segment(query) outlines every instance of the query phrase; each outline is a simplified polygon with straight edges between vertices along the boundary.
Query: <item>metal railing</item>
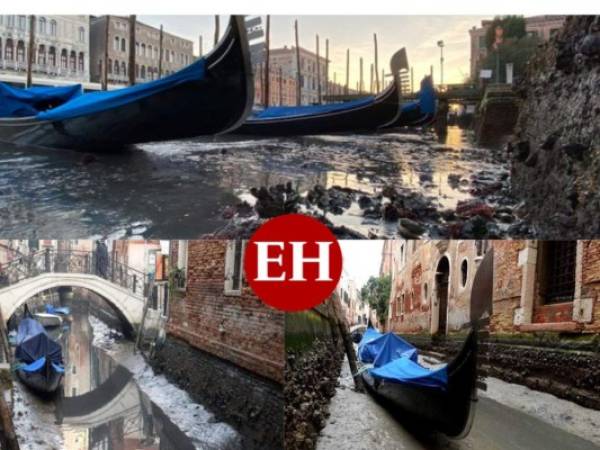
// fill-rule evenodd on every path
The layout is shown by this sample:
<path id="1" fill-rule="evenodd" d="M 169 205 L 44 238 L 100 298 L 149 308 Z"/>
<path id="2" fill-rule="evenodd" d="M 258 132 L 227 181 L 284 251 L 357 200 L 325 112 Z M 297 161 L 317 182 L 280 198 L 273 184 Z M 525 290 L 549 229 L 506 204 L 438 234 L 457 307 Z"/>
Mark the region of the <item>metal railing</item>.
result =
<path id="1" fill-rule="evenodd" d="M 25 279 L 46 273 L 74 273 L 96 275 L 129 290 L 133 293 L 147 298 L 153 281 L 146 274 L 123 263 L 114 258 L 106 251 L 97 251 L 57 250 L 49 248 L 32 253 L 19 255 L 7 263 L 0 265 L 0 288 L 13 285 Z"/>

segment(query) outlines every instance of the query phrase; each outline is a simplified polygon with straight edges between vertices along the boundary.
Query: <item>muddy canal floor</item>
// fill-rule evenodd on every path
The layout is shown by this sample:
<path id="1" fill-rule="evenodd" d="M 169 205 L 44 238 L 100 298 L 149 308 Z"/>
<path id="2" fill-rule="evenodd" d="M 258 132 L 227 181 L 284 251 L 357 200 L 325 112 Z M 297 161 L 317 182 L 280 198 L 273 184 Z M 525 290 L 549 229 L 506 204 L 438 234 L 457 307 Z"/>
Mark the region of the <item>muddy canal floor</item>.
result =
<path id="1" fill-rule="evenodd" d="M 126 151 L 89 154 L 69 151 L 32 149 L 0 146 L 0 223 L 5 233 L 31 238 L 48 234 L 58 237 L 89 236 L 197 237 L 216 232 L 220 235 L 245 235 L 264 219 L 281 213 L 297 211 L 320 216 L 338 230 L 339 236 L 474 237 L 530 236 L 532 230 L 518 218 L 518 208 L 509 194 L 509 172 L 504 151 L 476 147 L 471 144 L 469 132 L 450 127 L 447 135 L 440 138 L 429 132 L 394 133 L 366 135 L 321 136 L 286 139 L 247 140 L 230 137 L 143 145 Z"/>

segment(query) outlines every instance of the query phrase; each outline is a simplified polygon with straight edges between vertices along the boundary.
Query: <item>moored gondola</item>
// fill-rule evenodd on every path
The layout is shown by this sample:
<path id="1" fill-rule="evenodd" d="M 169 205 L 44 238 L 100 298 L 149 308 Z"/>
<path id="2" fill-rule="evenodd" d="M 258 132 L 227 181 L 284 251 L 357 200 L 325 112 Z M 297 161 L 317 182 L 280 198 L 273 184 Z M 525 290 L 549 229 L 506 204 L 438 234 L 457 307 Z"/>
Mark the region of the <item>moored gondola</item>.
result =
<path id="1" fill-rule="evenodd" d="M 387 125 L 385 128 L 410 127 L 414 127 L 425 126 L 431 123 L 435 117 L 436 113 L 436 94 L 431 77 L 427 76 L 422 79 L 419 92 L 417 96 L 416 100 L 402 104 L 400 113 L 395 121 Z"/>
<path id="2" fill-rule="evenodd" d="M 269 107 L 250 116 L 243 125 L 233 133 L 260 136 L 281 136 L 312 135 L 336 133 L 352 133 L 364 131 L 374 131 L 394 124 L 400 114 L 400 84 L 398 75 L 401 69 L 408 67 L 406 52 L 404 47 L 393 55 L 390 62 L 391 72 L 394 78 L 393 82 L 379 95 L 342 103 L 306 106 L 285 106 Z"/>
<path id="3" fill-rule="evenodd" d="M 16 370 L 19 379 L 27 386 L 38 393 L 47 395 L 55 392 L 60 387 L 64 372 L 61 346 L 50 338 L 42 325 L 33 318 L 26 306 L 24 315 L 18 326 L 16 345 L 15 358 L 18 363 Z"/>
<path id="4" fill-rule="evenodd" d="M 464 437 L 470 431 L 474 413 L 474 404 L 476 400 L 477 358 L 478 349 L 477 332 L 472 330 L 466 339 L 460 352 L 451 362 L 435 369 L 428 369 L 419 364 L 416 355 L 416 349 L 407 343 L 405 347 L 394 342 L 400 338 L 396 337 L 376 348 L 376 354 L 370 357 L 364 347 L 370 342 L 378 343 L 373 339 L 381 340 L 392 334 L 374 336 L 369 329 L 365 334 L 359 346 L 359 359 L 370 365 L 363 368 L 361 376 L 369 391 L 376 397 L 388 404 L 401 415 L 424 429 L 438 431 L 454 438 Z"/>
<path id="5" fill-rule="evenodd" d="M 0 85 L 0 141 L 21 145 L 92 150 L 114 150 L 131 144 L 187 138 L 203 135 L 212 135 L 233 130 L 243 122 L 250 111 L 253 99 L 253 88 L 248 41 L 243 17 L 232 16 L 224 36 L 212 52 L 172 75 L 156 80 L 121 89 L 81 94 L 81 87 L 16 89 L 5 85 Z"/>

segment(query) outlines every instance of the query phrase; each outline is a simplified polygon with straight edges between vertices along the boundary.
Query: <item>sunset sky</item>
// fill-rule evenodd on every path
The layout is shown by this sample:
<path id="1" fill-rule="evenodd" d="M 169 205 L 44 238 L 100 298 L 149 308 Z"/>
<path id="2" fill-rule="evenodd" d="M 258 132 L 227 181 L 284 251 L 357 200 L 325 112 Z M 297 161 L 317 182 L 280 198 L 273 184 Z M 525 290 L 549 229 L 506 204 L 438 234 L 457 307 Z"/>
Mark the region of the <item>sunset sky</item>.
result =
<path id="1" fill-rule="evenodd" d="M 359 57 L 363 57 L 365 84 L 368 88 L 369 67 L 373 59 L 373 33 L 377 33 L 378 38 L 380 71 L 384 62 L 388 68 L 390 56 L 403 45 L 407 48 L 410 65 L 414 67 L 414 72 L 416 81 L 429 72 L 430 64 L 434 65 L 435 81 L 439 83 L 440 51 L 436 44 L 438 40 L 444 40 L 444 83 L 462 82 L 469 73 L 469 29 L 480 24 L 481 20 L 493 17 L 490 16 L 316 16 L 271 16 L 271 48 L 294 45 L 294 20 L 298 18 L 300 46 L 315 51 L 315 33 L 320 35 L 322 55 L 325 50 L 325 39 L 329 39 L 331 64 L 330 69 L 330 79 L 336 72 L 338 81 L 345 79 L 345 67 L 346 49 L 350 47 L 350 86 L 354 88 L 359 78 Z M 214 16 L 149 16 L 139 15 L 138 20 L 156 26 L 163 24 L 165 30 L 194 41 L 195 52 L 198 53 L 198 36 L 203 35 L 205 53 L 212 47 L 214 32 Z M 228 16 L 221 16 L 221 32 L 223 32 Z M 419 85 L 415 81 L 415 89 Z"/>

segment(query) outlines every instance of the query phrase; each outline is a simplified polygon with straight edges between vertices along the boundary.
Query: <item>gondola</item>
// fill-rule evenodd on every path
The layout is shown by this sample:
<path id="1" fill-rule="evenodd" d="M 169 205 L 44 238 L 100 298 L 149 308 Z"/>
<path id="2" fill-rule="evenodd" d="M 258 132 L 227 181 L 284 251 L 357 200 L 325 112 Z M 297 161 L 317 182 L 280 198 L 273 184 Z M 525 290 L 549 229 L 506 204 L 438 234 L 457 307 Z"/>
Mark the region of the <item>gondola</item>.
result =
<path id="1" fill-rule="evenodd" d="M 24 315 L 19 324 L 17 333 L 15 357 L 18 363 L 16 371 L 18 377 L 24 384 L 37 393 L 47 395 L 55 393 L 60 386 L 64 375 L 62 352 L 61 346 L 50 338 L 42 325 L 34 319 L 26 306 Z"/>
<path id="2" fill-rule="evenodd" d="M 436 95 L 431 76 L 427 76 L 422 79 L 419 92 L 416 100 L 404 103 L 401 107 L 400 113 L 395 121 L 387 125 L 385 128 L 410 127 L 415 127 L 426 126 L 434 120 L 436 115 Z"/>
<path id="3" fill-rule="evenodd" d="M 398 413 L 424 429 L 438 431 L 454 438 L 464 437 L 470 430 L 472 423 L 476 398 L 477 367 L 476 362 L 478 350 L 477 331 L 471 330 L 459 354 L 448 364 L 433 370 L 423 367 L 419 364 L 416 348 L 391 333 L 376 336 L 370 328 L 365 334 L 359 345 L 358 357 L 361 362 L 366 365 L 362 367 L 361 376 L 368 390 Z M 375 348 L 376 354 L 369 355 Z"/>
<path id="4" fill-rule="evenodd" d="M 292 106 L 280 106 L 266 108 L 251 115 L 241 127 L 235 130 L 235 134 L 262 136 L 281 136 L 312 135 L 336 133 L 351 133 L 365 131 L 375 131 L 384 127 L 393 125 L 397 120 L 400 113 L 400 92 L 399 73 L 401 69 L 408 67 L 406 52 L 404 47 L 393 55 L 390 65 L 394 80 L 383 92 L 376 96 L 372 96 L 343 103 L 337 103 L 322 105 Z"/>
<path id="5" fill-rule="evenodd" d="M 61 316 L 57 314 L 45 313 L 34 313 L 33 318 L 46 328 L 50 328 L 57 327 L 61 326 L 63 324 L 63 320 Z"/>
<path id="6" fill-rule="evenodd" d="M 16 89 L 0 83 L 0 141 L 21 145 L 102 151 L 118 149 L 128 145 L 152 141 L 172 140 L 228 132 L 239 126 L 250 112 L 253 100 L 253 87 L 249 49 L 243 16 L 232 16 L 224 36 L 212 52 L 170 76 L 125 88 L 82 94 L 80 86 L 53 88 L 36 87 L 28 89 Z"/>

